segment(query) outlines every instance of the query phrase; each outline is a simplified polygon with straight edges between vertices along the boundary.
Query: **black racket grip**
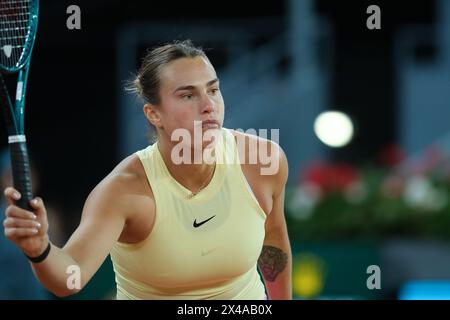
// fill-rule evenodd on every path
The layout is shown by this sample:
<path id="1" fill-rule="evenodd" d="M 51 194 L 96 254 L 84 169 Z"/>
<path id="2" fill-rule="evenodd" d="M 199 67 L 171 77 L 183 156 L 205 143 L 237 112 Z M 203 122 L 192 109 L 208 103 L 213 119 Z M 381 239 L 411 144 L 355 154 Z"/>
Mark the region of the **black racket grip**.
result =
<path id="1" fill-rule="evenodd" d="M 22 141 L 18 142 L 9 142 L 10 149 L 12 168 L 13 180 L 13 184 L 16 189 L 20 192 L 21 196 L 20 200 L 16 202 L 18 206 L 24 209 L 32 211 L 32 209 L 29 203 L 33 198 L 31 186 L 31 180 L 29 162 L 28 153 L 26 143 L 26 141 Z"/>

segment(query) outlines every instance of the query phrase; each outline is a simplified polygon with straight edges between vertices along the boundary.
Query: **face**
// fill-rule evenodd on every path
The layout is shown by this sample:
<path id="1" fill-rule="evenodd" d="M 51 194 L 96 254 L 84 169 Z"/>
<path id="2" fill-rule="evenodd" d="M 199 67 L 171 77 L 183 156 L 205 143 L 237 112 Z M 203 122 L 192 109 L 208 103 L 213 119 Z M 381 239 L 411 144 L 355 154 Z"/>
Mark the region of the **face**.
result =
<path id="1" fill-rule="evenodd" d="M 209 61 L 201 56 L 195 58 L 183 58 L 173 61 L 164 67 L 160 75 L 160 104 L 154 108 L 154 117 L 158 119 L 155 121 L 150 120 L 158 129 L 161 138 L 171 138 L 173 132 L 177 129 L 183 128 L 190 132 L 192 138 L 194 137 L 194 122 L 197 121 L 195 129 L 195 134 L 200 133 L 204 133 L 210 130 L 218 130 L 222 127 L 224 115 L 224 102 L 219 89 L 219 82 L 215 70 Z"/>

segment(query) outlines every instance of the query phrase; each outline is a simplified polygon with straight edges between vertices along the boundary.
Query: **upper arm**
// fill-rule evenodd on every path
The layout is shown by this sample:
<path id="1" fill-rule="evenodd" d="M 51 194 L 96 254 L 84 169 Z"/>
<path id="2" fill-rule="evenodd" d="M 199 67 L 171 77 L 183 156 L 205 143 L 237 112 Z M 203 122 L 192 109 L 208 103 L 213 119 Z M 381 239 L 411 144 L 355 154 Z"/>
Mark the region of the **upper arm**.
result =
<path id="1" fill-rule="evenodd" d="M 126 209 L 127 195 L 123 193 L 121 182 L 116 178 L 107 177 L 93 190 L 87 199 L 84 206 L 80 223 L 78 227 L 72 235 L 63 249 L 66 252 L 76 261 L 80 268 L 82 279 L 82 283 L 86 284 L 99 268 L 108 255 L 112 247 L 119 237 L 125 225 L 126 219 Z"/>
<path id="2" fill-rule="evenodd" d="M 276 174 L 271 177 L 272 195 L 272 208 L 265 222 L 265 237 L 263 247 L 258 262 L 258 266 L 261 271 L 266 283 L 271 298 L 289 297 L 291 290 L 289 285 L 290 281 L 291 269 L 290 265 L 291 257 L 291 251 L 284 212 L 284 203 L 285 187 L 288 175 L 288 166 L 286 157 L 284 153 L 278 145 L 273 144 L 273 147 L 279 148 L 278 153 L 279 169 Z M 282 281 L 283 285 L 277 284 L 273 284 L 282 272 L 283 274 Z M 283 272 L 286 268 L 288 272 Z"/>
<path id="3" fill-rule="evenodd" d="M 266 230 L 266 235 L 270 235 L 271 231 L 272 232 L 280 231 L 285 232 L 286 228 L 284 212 L 284 208 L 285 188 L 287 182 L 288 174 L 288 164 L 287 159 L 285 154 L 279 145 L 272 143 L 272 148 L 278 148 L 277 153 L 276 161 L 278 161 L 278 169 L 276 173 L 271 177 L 272 193 L 272 198 L 273 202 L 272 209 L 270 213 L 267 218 L 265 226 Z"/>
<path id="4" fill-rule="evenodd" d="M 262 201 L 268 206 L 262 206 L 268 208 L 266 212 L 267 216 L 265 225 L 266 237 L 273 231 L 285 229 L 284 208 L 285 187 L 288 176 L 288 163 L 286 155 L 280 146 L 276 143 L 267 139 L 233 130 L 230 130 L 235 137 L 240 157 L 246 161 L 244 167 L 248 168 L 252 167 L 250 159 L 258 159 L 257 165 L 252 169 L 248 169 L 249 174 L 246 175 L 247 180 L 256 188 L 263 190 L 261 193 Z M 270 197 L 270 201 L 262 197 Z"/>

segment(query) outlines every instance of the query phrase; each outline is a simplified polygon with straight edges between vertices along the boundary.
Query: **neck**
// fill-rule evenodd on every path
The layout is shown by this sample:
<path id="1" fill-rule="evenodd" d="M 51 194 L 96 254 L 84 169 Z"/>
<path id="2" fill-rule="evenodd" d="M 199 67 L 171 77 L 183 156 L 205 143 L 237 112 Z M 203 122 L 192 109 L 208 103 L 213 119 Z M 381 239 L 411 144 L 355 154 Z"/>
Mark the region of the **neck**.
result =
<path id="1" fill-rule="evenodd" d="M 176 144 L 171 141 L 167 141 L 163 139 L 158 139 L 158 149 L 161 154 L 167 168 L 172 177 L 185 187 L 194 193 L 198 192 L 200 188 L 204 188 L 209 183 L 212 178 L 215 167 L 215 162 L 210 164 L 199 161 L 202 163 L 194 163 L 194 156 L 196 151 L 199 154 L 203 154 L 203 150 L 194 150 L 194 148 L 190 148 L 191 157 L 190 162 L 177 164 L 172 160 L 172 151 Z"/>

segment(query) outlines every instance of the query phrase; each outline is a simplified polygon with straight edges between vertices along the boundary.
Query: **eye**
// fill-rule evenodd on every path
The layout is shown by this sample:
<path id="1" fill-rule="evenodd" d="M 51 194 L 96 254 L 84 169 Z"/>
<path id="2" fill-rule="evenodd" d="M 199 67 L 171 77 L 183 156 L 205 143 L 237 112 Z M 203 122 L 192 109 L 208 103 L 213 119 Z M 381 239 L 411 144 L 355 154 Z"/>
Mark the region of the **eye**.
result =
<path id="1" fill-rule="evenodd" d="M 212 90 L 211 88 L 211 93 L 214 95 L 218 93 L 219 91 L 219 89 L 217 88 L 213 88 Z"/>
<path id="2" fill-rule="evenodd" d="M 188 100 L 192 99 L 193 95 L 192 93 L 190 93 L 182 95 L 182 99 Z"/>

